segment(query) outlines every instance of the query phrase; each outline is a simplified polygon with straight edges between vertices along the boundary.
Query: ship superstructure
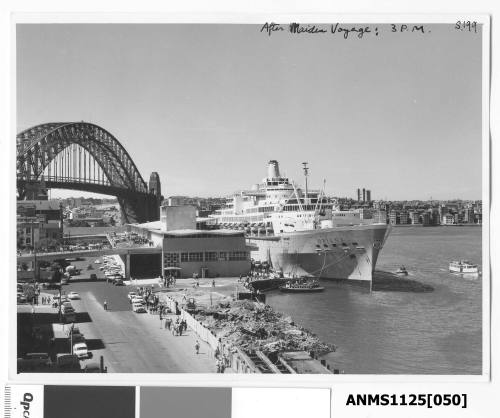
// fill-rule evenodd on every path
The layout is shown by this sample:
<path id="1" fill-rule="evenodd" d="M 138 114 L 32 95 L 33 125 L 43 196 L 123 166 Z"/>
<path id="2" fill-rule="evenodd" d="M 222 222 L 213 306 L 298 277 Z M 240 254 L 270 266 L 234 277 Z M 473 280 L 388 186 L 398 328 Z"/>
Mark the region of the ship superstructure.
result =
<path id="1" fill-rule="evenodd" d="M 304 162 L 304 172 L 306 176 L 306 186 L 304 191 L 286 177 L 280 175 L 278 162 L 272 159 L 268 165 L 268 175 L 260 184 L 256 185 L 250 190 L 237 193 L 228 205 L 213 215 L 220 227 L 246 230 L 248 243 L 259 249 L 252 253 L 253 259 L 270 261 L 274 269 L 282 271 L 285 276 L 290 277 L 308 276 L 344 280 L 355 280 L 370 286 L 378 255 L 389 233 L 389 227 L 384 223 L 375 223 L 370 219 L 361 219 L 360 212 L 339 210 L 335 201 L 325 198 L 324 191 L 308 190 L 307 184 L 308 166 Z"/>

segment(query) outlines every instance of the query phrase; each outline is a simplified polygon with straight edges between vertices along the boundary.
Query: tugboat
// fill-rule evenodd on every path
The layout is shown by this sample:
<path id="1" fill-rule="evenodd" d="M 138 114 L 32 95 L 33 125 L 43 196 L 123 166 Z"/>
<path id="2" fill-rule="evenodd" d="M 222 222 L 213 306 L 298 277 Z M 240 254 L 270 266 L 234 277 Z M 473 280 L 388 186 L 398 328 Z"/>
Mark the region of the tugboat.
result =
<path id="1" fill-rule="evenodd" d="M 408 272 L 405 266 L 403 264 L 396 272 L 395 274 L 403 276 L 407 276 L 408 274 Z"/>
<path id="2" fill-rule="evenodd" d="M 325 288 L 320 286 L 316 280 L 311 281 L 304 278 L 299 279 L 287 281 L 285 285 L 279 287 L 280 291 L 286 293 L 306 293 L 321 292 L 325 290 Z"/>

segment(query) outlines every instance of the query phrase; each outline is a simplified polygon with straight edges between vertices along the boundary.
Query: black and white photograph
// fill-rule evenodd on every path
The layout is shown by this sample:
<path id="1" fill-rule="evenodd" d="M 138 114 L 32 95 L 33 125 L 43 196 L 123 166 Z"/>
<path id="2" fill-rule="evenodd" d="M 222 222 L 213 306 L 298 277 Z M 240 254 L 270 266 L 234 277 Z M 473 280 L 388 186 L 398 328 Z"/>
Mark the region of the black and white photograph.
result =
<path id="1" fill-rule="evenodd" d="M 16 22 L 15 29 L 16 230 L 17 303 L 13 303 L 16 317 L 15 373 L 24 376 L 37 373 L 342 375 L 408 375 L 485 377 L 489 372 L 489 264 L 489 171 L 487 79 L 488 53 L 483 20 L 374 20 L 264 21 L 258 23 Z"/>

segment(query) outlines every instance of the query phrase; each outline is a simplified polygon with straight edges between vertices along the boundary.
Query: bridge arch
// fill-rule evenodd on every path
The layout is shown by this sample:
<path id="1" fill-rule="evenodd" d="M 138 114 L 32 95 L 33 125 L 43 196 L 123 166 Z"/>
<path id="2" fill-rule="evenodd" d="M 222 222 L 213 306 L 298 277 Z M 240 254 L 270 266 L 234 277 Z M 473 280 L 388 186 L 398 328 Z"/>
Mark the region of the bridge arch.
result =
<path id="1" fill-rule="evenodd" d="M 43 177 L 48 188 L 57 188 L 74 189 L 117 196 L 122 210 L 122 219 L 129 223 L 150 221 L 158 219 L 161 196 L 149 192 L 148 187 L 128 152 L 112 134 L 98 125 L 82 121 L 83 122 L 56 122 L 37 125 L 20 132 L 17 136 L 17 184 L 19 199 L 25 198 L 26 192 L 26 185 Z M 94 176 L 86 169 L 81 173 L 82 153 L 83 149 L 84 167 L 86 167 L 88 153 L 88 164 L 94 163 Z M 58 160 L 63 162 L 62 167 L 57 165 Z M 98 168 L 98 176 L 95 177 L 96 164 Z"/>

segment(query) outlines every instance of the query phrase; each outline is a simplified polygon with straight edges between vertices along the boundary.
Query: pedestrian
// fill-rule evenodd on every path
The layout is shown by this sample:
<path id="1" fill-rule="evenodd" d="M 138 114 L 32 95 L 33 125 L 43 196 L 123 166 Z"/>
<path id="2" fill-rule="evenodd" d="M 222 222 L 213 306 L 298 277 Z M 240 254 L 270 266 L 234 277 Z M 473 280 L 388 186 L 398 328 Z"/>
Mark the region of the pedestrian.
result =
<path id="1" fill-rule="evenodd" d="M 196 340 L 195 347 L 196 352 L 197 356 L 199 354 L 200 344 L 198 340 Z"/>
<path id="2" fill-rule="evenodd" d="M 104 309 L 106 312 L 108 309 L 107 301 L 105 299 L 103 303 Z"/>
<path id="3" fill-rule="evenodd" d="M 212 280 L 212 287 L 215 288 L 215 280 Z"/>
<path id="4" fill-rule="evenodd" d="M 172 321 L 172 320 L 169 316 L 166 320 L 165 325 L 166 323 L 166 328 L 167 326 L 169 330 L 171 329 Z"/>
<path id="5" fill-rule="evenodd" d="M 216 362 L 217 373 L 221 373 L 221 361 L 218 359 Z"/>
<path id="6" fill-rule="evenodd" d="M 179 336 L 182 336 L 182 333 L 183 329 L 182 324 L 179 324 L 178 326 L 178 330 Z"/>

